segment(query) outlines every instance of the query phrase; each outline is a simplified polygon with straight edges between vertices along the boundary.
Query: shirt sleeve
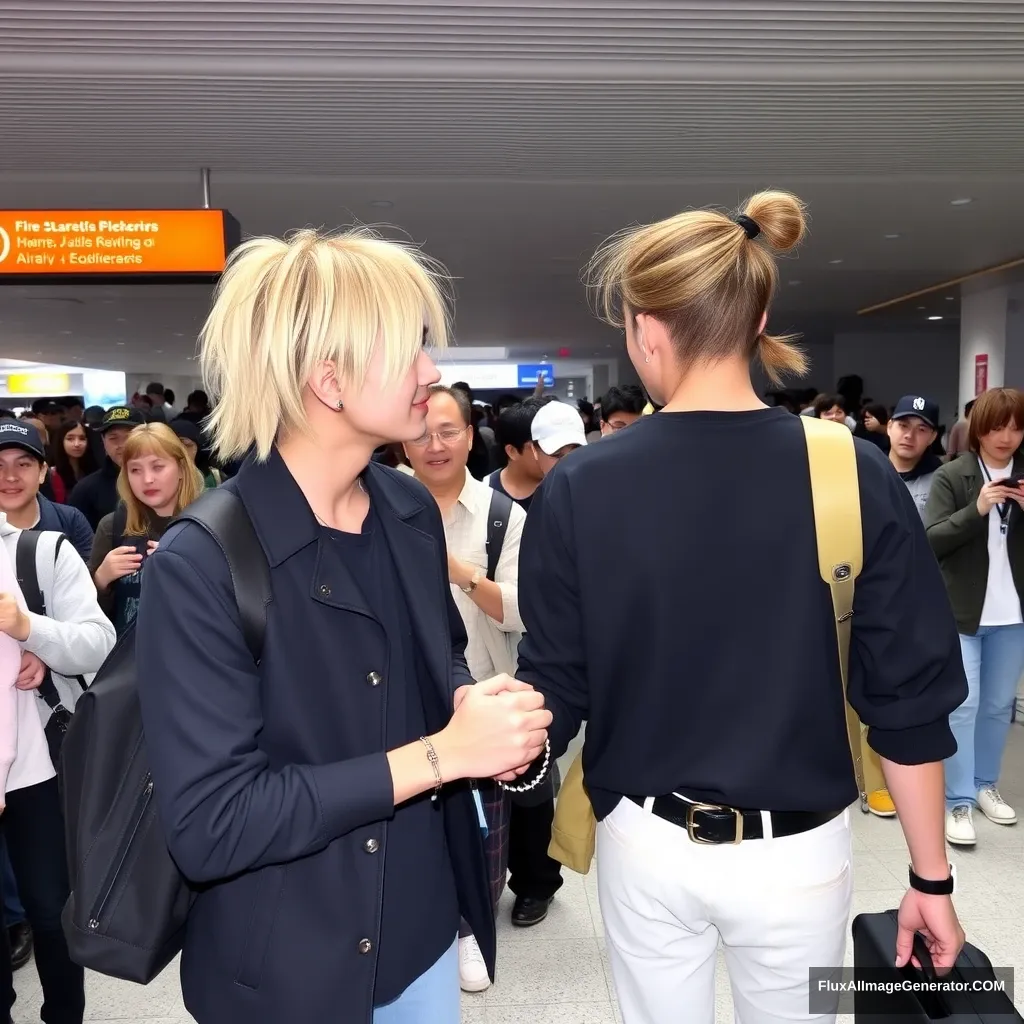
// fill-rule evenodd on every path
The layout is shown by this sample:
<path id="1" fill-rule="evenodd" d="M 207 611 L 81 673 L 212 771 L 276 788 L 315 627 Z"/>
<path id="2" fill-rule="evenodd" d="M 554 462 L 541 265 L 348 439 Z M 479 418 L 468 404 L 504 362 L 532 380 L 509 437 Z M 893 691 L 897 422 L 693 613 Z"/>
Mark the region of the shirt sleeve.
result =
<path id="1" fill-rule="evenodd" d="M 27 612 L 31 625 L 30 634 L 21 646 L 36 655 L 55 672 L 64 676 L 86 675 L 98 670 L 116 642 L 115 629 L 99 606 L 95 585 L 82 558 L 70 543 L 62 543 L 59 549 L 54 570 L 52 594 L 48 595 L 48 616 Z"/>
<path id="2" fill-rule="evenodd" d="M 520 613 L 519 602 L 519 568 L 522 534 L 527 515 L 518 504 L 513 503 L 500 559 L 495 571 L 495 582 L 501 590 L 503 615 L 503 621 L 499 623 L 493 620 L 495 626 L 503 632 L 512 633 L 522 633 L 525 627 Z"/>
<path id="3" fill-rule="evenodd" d="M 881 755 L 901 765 L 941 761 L 954 753 L 957 747 L 948 723 L 949 714 L 966 699 L 967 691 L 957 628 L 941 576 L 916 508 L 908 490 L 878 450 L 858 447 L 865 559 L 863 571 L 856 582 L 848 693 L 850 702 L 868 729 L 868 744 Z"/>
<path id="4" fill-rule="evenodd" d="M 142 715 L 160 815 L 170 851 L 186 877 L 196 882 L 215 881 L 271 864 L 291 861 L 324 849 L 330 842 L 358 827 L 393 816 L 394 786 L 385 751 L 324 765 L 290 764 L 274 769 L 257 741 L 263 727 L 260 676 L 244 638 L 226 561 L 214 541 L 199 532 L 200 528 L 186 524 L 173 528 L 147 562 L 136 628 L 137 659 L 147 669 L 138 676 Z"/>
<path id="5" fill-rule="evenodd" d="M 546 705 L 553 715 L 553 722 L 548 731 L 553 758 L 562 756 L 589 713 L 589 701 L 580 589 L 575 556 L 571 540 L 572 506 L 566 475 L 559 466 L 547 478 L 535 494 L 525 520 L 520 553 L 520 605 L 525 634 L 519 645 L 518 678 L 529 683 L 544 695 Z"/>

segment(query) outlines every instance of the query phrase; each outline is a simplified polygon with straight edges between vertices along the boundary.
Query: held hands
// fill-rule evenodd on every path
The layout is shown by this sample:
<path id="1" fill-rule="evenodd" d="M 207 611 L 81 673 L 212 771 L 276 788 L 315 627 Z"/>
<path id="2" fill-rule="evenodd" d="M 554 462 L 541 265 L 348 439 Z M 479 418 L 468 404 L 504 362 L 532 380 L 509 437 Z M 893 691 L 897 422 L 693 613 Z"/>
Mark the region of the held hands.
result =
<path id="1" fill-rule="evenodd" d="M 23 642 L 28 639 L 31 629 L 31 625 L 27 615 L 22 610 L 15 596 L 8 593 L 0 593 L 0 630 L 19 642 Z"/>
<path id="2" fill-rule="evenodd" d="M 96 572 L 96 581 L 101 588 L 105 588 L 118 579 L 137 572 L 142 564 L 143 558 L 133 546 L 121 546 L 110 550 Z"/>
<path id="3" fill-rule="evenodd" d="M 445 781 L 463 778 L 489 778 L 522 771 L 542 753 L 552 715 L 544 707 L 543 695 L 507 675 L 500 675 L 472 686 L 461 687 L 455 694 L 455 712 L 447 727 L 435 737 L 434 742 Z"/>
<path id="4" fill-rule="evenodd" d="M 20 670 L 15 685 L 19 690 L 30 690 L 38 688 L 41 684 L 45 673 L 45 667 L 42 661 L 34 654 L 23 650 Z"/>
<path id="5" fill-rule="evenodd" d="M 898 914 L 898 929 L 896 945 L 896 967 L 904 967 L 912 958 L 912 945 L 915 932 L 921 933 L 930 952 L 937 975 L 945 975 L 952 969 L 965 941 L 965 934 L 959 922 L 950 896 L 927 895 L 910 888 L 903 899 Z"/>

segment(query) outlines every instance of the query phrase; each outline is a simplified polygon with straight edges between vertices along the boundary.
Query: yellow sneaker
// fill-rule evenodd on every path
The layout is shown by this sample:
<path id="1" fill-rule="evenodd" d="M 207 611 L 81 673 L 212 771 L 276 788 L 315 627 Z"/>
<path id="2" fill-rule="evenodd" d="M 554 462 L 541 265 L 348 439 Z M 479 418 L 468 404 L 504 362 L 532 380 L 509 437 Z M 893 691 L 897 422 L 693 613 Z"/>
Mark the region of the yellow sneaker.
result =
<path id="1" fill-rule="evenodd" d="M 884 789 L 879 789 L 868 794 L 867 801 L 867 805 L 870 812 L 880 817 L 892 817 L 896 815 L 896 809 L 888 790 Z"/>

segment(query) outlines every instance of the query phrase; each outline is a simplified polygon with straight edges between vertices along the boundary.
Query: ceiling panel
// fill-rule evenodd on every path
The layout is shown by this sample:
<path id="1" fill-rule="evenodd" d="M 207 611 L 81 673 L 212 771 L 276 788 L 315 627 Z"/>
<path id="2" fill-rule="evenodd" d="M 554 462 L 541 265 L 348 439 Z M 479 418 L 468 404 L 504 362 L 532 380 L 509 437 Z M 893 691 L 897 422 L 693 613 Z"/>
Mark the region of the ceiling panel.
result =
<path id="1" fill-rule="evenodd" d="M 662 217 L 692 205 L 733 205 L 761 186 L 791 187 L 811 203 L 812 235 L 798 258 L 784 263 L 779 325 L 823 334 L 864 305 L 1021 254 L 1024 214 L 1019 198 L 1024 155 L 1024 3 L 992 0 L 532 0 L 528 3 L 302 0 L 0 0 L 0 200 L 5 206 L 174 206 L 198 202 L 197 170 L 212 168 L 215 203 L 232 209 L 248 233 L 282 233 L 293 227 L 386 219 L 448 263 L 458 280 L 458 327 L 465 344 L 527 345 L 534 352 L 560 343 L 595 354 L 618 342 L 590 319 L 579 283 L 579 268 L 601 238 L 628 223 Z M 0 339 L 33 355 L 53 342 L 121 359 L 144 339 L 145 357 L 185 359 L 208 294 L 85 290 L 56 305 L 0 291 Z M 975 200 L 965 209 L 949 206 L 957 196 Z"/>

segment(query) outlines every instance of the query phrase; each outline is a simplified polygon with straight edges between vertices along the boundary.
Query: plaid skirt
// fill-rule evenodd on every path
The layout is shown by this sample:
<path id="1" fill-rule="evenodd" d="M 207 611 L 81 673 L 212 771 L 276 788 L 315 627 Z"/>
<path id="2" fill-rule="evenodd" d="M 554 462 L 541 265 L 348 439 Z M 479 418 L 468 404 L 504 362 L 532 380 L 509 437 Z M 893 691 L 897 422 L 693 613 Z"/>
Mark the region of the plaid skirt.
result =
<path id="1" fill-rule="evenodd" d="M 508 844 L 510 817 L 510 798 L 508 792 L 491 780 L 479 780 L 476 784 L 478 788 L 488 829 L 484 842 L 493 904 L 496 908 L 505 887 L 508 868 Z"/>

